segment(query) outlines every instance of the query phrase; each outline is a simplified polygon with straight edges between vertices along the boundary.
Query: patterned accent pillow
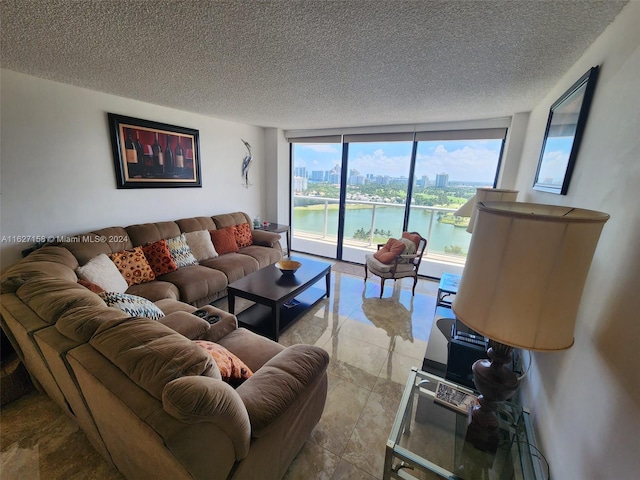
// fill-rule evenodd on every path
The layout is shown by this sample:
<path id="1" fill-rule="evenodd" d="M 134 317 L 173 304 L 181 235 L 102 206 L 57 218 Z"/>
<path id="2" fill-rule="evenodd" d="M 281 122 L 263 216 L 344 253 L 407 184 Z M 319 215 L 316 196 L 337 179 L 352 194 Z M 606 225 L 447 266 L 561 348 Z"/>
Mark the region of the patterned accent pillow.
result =
<path id="1" fill-rule="evenodd" d="M 145 246 L 142 249 L 155 275 L 158 276 L 177 270 L 178 268 L 173 258 L 165 240 L 163 239 Z"/>
<path id="2" fill-rule="evenodd" d="M 148 262 L 141 247 L 136 247 L 130 250 L 125 250 L 111 254 L 109 256 L 120 272 L 129 286 L 143 283 L 155 280 L 155 275 Z"/>
<path id="3" fill-rule="evenodd" d="M 210 235 L 216 251 L 220 255 L 227 253 L 238 252 L 238 246 L 235 235 L 236 225 L 230 226 L 215 230 L 210 230 Z"/>
<path id="4" fill-rule="evenodd" d="M 105 292 L 98 294 L 105 302 L 107 306 L 116 308 L 125 312 L 132 316 L 146 317 L 154 320 L 158 320 L 164 317 L 164 313 L 154 304 L 150 301 L 144 298 L 137 296 L 128 294 L 112 292 Z"/>
<path id="5" fill-rule="evenodd" d="M 76 272 L 79 278 L 98 285 L 107 291 L 123 293 L 127 290 L 128 284 L 112 260 L 105 254 L 100 254 L 90 260 L 84 265 L 78 268 Z"/>
<path id="6" fill-rule="evenodd" d="M 250 225 L 247 222 L 242 224 L 236 225 L 235 236 L 236 242 L 239 248 L 247 247 L 253 244 L 253 239 Z"/>
<path id="7" fill-rule="evenodd" d="M 209 232 L 205 230 L 197 231 L 185 233 L 186 240 L 196 260 L 201 261 L 216 257 L 218 256 L 211 239 Z"/>
<path id="8" fill-rule="evenodd" d="M 176 264 L 179 268 L 191 265 L 196 265 L 199 263 L 193 255 L 189 246 L 186 241 L 184 233 L 180 235 L 166 240 L 167 245 Z"/>
<path id="9" fill-rule="evenodd" d="M 246 379 L 250 378 L 253 374 L 249 367 L 236 356 L 228 350 L 222 346 L 213 342 L 198 340 L 193 341 L 210 354 L 217 365 L 223 381 L 224 381 L 235 387 L 243 383 Z"/>

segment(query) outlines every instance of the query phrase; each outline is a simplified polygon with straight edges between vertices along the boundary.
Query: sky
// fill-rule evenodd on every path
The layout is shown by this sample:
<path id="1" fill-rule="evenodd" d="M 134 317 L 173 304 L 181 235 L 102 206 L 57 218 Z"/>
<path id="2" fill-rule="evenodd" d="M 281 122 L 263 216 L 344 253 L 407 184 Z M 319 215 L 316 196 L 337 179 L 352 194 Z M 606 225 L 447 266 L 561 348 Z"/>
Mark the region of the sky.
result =
<path id="1" fill-rule="evenodd" d="M 494 179 L 502 141 L 498 140 L 476 140 L 472 141 L 449 141 L 419 142 L 416 160 L 416 179 L 420 179 L 423 175 L 427 175 L 431 181 L 435 181 L 436 174 L 447 173 L 450 181 L 483 181 L 492 184 Z M 387 175 L 392 177 L 409 176 L 409 171 L 412 142 L 388 142 L 384 143 L 349 143 L 349 169 L 356 169 L 362 174 Z M 341 144 L 294 144 L 294 167 L 306 167 L 309 173 L 314 170 L 329 170 L 341 163 Z"/>
<path id="2" fill-rule="evenodd" d="M 538 180 L 543 183 L 562 185 L 567 168 L 570 152 L 573 144 L 574 136 L 566 137 L 548 137 L 545 144 L 542 164 L 538 176 Z"/>

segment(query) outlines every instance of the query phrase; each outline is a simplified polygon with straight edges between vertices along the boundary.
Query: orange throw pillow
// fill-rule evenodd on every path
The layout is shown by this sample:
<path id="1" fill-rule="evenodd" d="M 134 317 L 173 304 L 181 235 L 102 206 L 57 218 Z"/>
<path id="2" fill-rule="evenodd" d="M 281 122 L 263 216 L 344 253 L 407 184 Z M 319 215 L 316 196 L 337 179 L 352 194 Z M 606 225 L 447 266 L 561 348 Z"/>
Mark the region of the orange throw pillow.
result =
<path id="1" fill-rule="evenodd" d="M 238 386 L 254 374 L 249 367 L 236 356 L 224 347 L 216 343 L 202 340 L 193 341 L 199 346 L 204 349 L 210 354 L 217 365 L 223 381 L 224 381 L 235 387 Z"/>
<path id="2" fill-rule="evenodd" d="M 393 262 L 396 256 L 402 254 L 406 248 L 405 244 L 400 241 L 396 239 L 390 238 L 385 245 L 381 248 L 373 255 L 375 259 L 385 264 L 389 264 Z"/>
<path id="3" fill-rule="evenodd" d="M 247 222 L 242 224 L 236 225 L 235 233 L 235 237 L 238 247 L 241 248 L 249 246 L 253 244 L 253 239 L 250 226 Z"/>
<path id="4" fill-rule="evenodd" d="M 216 252 L 220 255 L 227 253 L 231 253 L 238 252 L 239 250 L 235 235 L 236 225 L 210 231 L 211 238 Z"/>
<path id="5" fill-rule="evenodd" d="M 98 294 L 106 291 L 103 288 L 96 284 L 87 280 L 80 279 L 76 282 L 85 287 L 94 293 Z"/>
<path id="6" fill-rule="evenodd" d="M 155 280 L 155 275 L 141 247 L 138 246 L 130 250 L 124 250 L 120 252 L 111 254 L 109 256 L 127 282 L 129 286 L 143 283 Z"/>

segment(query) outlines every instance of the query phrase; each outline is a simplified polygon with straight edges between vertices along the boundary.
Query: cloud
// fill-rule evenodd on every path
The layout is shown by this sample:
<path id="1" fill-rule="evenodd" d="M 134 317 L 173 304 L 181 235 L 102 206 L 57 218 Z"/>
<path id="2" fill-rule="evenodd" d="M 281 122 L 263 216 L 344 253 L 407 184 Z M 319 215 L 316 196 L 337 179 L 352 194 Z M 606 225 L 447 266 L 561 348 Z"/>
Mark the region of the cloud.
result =
<path id="1" fill-rule="evenodd" d="M 553 179 L 551 183 L 562 183 L 568 164 L 569 155 L 566 151 L 560 150 L 554 151 L 546 151 L 543 158 L 543 163 L 538 176 L 540 181 L 545 182 L 549 179 Z"/>
<path id="2" fill-rule="evenodd" d="M 301 148 L 310 150 L 321 153 L 339 153 L 341 150 L 341 148 L 336 148 L 336 146 L 332 144 L 305 144 L 300 146 L 297 148 Z"/>
<path id="3" fill-rule="evenodd" d="M 471 146 L 467 145 L 461 148 L 447 150 L 447 146 L 439 143 L 430 154 L 419 148 L 416 159 L 416 177 L 419 178 L 426 174 L 433 181 L 437 174 L 445 173 L 449 175 L 449 180 L 458 181 L 492 181 L 497 167 L 499 151 L 475 144 Z"/>

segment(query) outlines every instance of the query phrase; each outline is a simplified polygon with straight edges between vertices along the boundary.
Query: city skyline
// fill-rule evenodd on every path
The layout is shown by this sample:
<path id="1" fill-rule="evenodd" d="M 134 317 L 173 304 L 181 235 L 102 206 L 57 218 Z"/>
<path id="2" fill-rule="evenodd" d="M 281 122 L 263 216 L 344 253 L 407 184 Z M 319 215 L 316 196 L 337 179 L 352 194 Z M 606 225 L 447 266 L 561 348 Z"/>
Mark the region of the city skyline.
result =
<path id="1" fill-rule="evenodd" d="M 500 153 L 503 140 L 471 140 L 469 141 L 451 141 L 419 142 L 416 154 L 416 180 L 426 176 L 433 182 L 437 174 L 448 173 L 450 182 L 477 182 L 492 183 Z M 349 155 L 348 168 L 357 170 L 365 175 L 386 176 L 397 178 L 409 176 L 412 142 L 386 142 L 382 143 L 349 143 Z M 342 164 L 342 144 L 294 144 L 294 167 L 305 167 L 311 176 L 311 171 L 327 171 Z"/>

